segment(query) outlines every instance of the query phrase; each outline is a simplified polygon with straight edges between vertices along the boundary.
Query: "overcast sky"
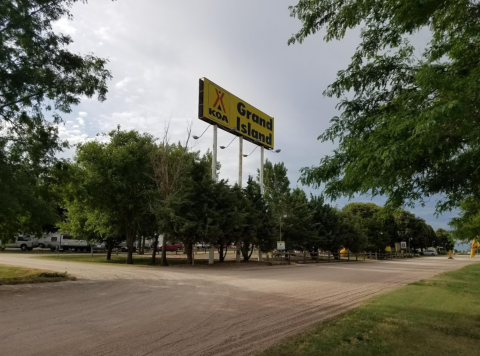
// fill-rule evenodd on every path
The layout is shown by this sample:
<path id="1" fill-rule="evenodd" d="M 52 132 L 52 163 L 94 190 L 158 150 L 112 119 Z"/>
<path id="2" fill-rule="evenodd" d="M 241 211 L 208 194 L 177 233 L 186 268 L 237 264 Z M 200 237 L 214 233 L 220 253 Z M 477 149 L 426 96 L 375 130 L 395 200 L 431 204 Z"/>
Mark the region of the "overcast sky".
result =
<path id="1" fill-rule="evenodd" d="M 67 116 L 65 125 L 60 126 L 61 137 L 74 144 L 95 138 L 96 134 L 113 130 L 118 124 L 124 129 L 134 129 L 161 137 L 168 122 L 172 141 L 185 140 L 188 124 L 193 124 L 193 134 L 199 135 L 209 126 L 197 118 L 199 78 L 206 77 L 269 115 L 275 117 L 275 149 L 282 149 L 279 155 L 265 150 L 265 158 L 273 162 L 283 161 L 287 167 L 292 187 L 298 186 L 299 168 L 318 164 L 321 157 L 330 153 L 334 145 L 317 141 L 317 137 L 329 126 L 330 119 L 339 113 L 335 110 L 336 100 L 322 97 L 322 93 L 330 82 L 334 81 L 337 71 L 346 68 L 359 41 L 358 31 L 349 32 L 343 41 L 325 43 L 322 34 L 311 36 L 302 44 L 287 46 L 287 39 L 301 27 L 300 21 L 289 16 L 288 6 L 296 4 L 295 0 L 179 0 L 175 1 L 159 0 L 92 0 L 87 4 L 77 3 L 72 10 L 74 21 L 63 19 L 55 24 L 55 29 L 72 36 L 74 43 L 71 48 L 73 52 L 90 53 L 109 59 L 108 67 L 113 73 L 106 102 L 100 103 L 94 99 L 86 99 Z M 238 175 L 238 139 L 227 150 L 218 150 L 218 159 L 222 166 L 220 177 L 236 183 Z M 435 219 L 433 202 L 424 208 L 418 207 L 412 211 L 435 228 L 442 227 L 447 229 L 451 213 Z M 243 182 L 249 175 L 255 175 L 260 163 L 260 148 L 243 160 Z M 204 152 L 212 145 L 212 131 L 210 127 L 196 144 L 196 148 Z M 235 137 L 219 129 L 218 143 L 225 146 Z M 248 154 L 256 147 L 244 140 L 244 153 Z M 341 200 L 332 203 L 341 208 L 349 201 Z M 382 206 L 384 199 L 375 198 L 373 202 Z M 354 201 L 372 201 L 368 196 Z M 70 158 L 73 154 L 73 150 L 65 153 Z M 322 192 L 304 188 L 317 194 Z"/>

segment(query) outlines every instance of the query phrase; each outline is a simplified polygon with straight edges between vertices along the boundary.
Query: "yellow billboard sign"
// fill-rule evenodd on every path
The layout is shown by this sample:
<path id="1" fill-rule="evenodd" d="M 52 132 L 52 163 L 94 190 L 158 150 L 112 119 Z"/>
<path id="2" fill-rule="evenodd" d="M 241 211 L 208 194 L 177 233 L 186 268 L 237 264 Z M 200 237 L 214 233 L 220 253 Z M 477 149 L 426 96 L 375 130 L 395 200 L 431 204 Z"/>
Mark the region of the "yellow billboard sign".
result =
<path id="1" fill-rule="evenodd" d="M 274 118 L 257 109 L 209 80 L 205 78 L 200 80 L 199 103 L 199 119 L 206 121 L 234 134 L 242 136 L 253 143 L 272 149 L 274 146 Z"/>

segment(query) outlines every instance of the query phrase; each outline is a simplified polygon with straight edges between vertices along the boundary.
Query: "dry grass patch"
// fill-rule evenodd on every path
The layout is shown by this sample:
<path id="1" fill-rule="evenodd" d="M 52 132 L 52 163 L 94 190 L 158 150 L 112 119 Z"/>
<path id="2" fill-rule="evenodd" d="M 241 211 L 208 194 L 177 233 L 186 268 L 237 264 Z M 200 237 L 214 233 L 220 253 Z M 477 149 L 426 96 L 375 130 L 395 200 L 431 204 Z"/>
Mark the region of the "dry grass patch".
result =
<path id="1" fill-rule="evenodd" d="M 21 284 L 36 283 L 57 282 L 61 281 L 76 280 L 76 278 L 65 273 L 61 273 L 45 271 L 36 269 L 17 267 L 12 266 L 0 265 L 0 285 L 8 285 Z"/>

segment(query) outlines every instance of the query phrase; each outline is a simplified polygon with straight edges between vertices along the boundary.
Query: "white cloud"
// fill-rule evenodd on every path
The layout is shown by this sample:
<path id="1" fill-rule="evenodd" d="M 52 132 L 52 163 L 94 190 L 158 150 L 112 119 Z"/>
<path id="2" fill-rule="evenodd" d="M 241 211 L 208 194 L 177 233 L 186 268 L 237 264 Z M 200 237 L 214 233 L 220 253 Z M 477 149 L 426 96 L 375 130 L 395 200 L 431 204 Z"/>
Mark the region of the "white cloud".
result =
<path id="1" fill-rule="evenodd" d="M 111 40 L 110 31 L 111 31 L 110 27 L 108 27 L 102 26 L 95 30 L 94 32 L 100 39 L 104 41 L 108 41 Z"/>
<path id="2" fill-rule="evenodd" d="M 79 112 L 78 114 L 80 118 L 84 118 L 88 116 L 88 113 L 86 112 Z"/>
<path id="3" fill-rule="evenodd" d="M 125 87 L 128 83 L 132 81 L 133 80 L 129 77 L 126 77 L 115 84 L 115 88 L 117 89 L 121 89 L 125 88 Z"/>
<path id="4" fill-rule="evenodd" d="M 62 18 L 54 23 L 53 26 L 54 30 L 58 31 L 64 34 L 70 35 L 74 35 L 77 31 L 75 27 L 72 25 L 75 23 L 66 18 Z"/>

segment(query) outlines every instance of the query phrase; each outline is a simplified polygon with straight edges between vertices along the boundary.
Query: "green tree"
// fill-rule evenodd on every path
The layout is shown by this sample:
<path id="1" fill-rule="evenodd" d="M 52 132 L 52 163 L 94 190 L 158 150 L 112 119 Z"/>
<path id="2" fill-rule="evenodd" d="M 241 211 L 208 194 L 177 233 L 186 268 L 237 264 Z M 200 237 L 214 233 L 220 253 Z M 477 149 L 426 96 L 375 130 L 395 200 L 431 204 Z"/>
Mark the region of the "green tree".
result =
<path id="1" fill-rule="evenodd" d="M 86 199 L 83 203 L 88 204 L 89 213 L 95 212 L 101 216 L 98 220 L 110 224 L 115 224 L 114 231 L 121 231 L 127 243 L 128 249 L 127 264 L 133 264 L 133 244 L 139 231 L 139 226 L 143 225 L 145 219 L 149 220 L 150 208 L 148 196 L 154 190 L 154 184 L 152 179 L 153 173 L 150 158 L 153 145 L 153 138 L 147 134 L 141 134 L 136 131 L 123 131 L 119 128 L 107 134 L 111 142 L 104 143 L 93 141 L 78 146 L 75 162 L 83 172 L 84 178 L 83 184 L 86 191 Z"/>
<path id="2" fill-rule="evenodd" d="M 344 247 L 350 251 L 350 252 L 357 253 L 361 252 L 364 248 L 367 240 L 364 227 L 363 227 L 361 218 L 353 213 L 346 211 L 341 211 L 337 214 L 339 214 L 338 226 L 337 234 L 342 245 Z"/>
<path id="3" fill-rule="evenodd" d="M 422 219 L 417 217 L 409 211 L 401 210 L 394 214 L 395 224 L 395 229 L 396 233 L 392 236 L 391 244 L 399 243 L 402 241 L 406 242 L 409 247 L 413 249 L 424 248 L 431 246 L 436 239 L 435 231 Z"/>
<path id="4" fill-rule="evenodd" d="M 280 236 L 280 226 L 288 210 L 288 203 L 290 195 L 290 182 L 287 176 L 287 169 L 283 162 L 274 164 L 267 160 L 265 161 L 264 168 L 264 197 L 273 220 L 274 227 L 274 236 Z M 257 180 L 260 178 L 257 175 Z"/>
<path id="5" fill-rule="evenodd" d="M 320 140 L 340 142 L 334 154 L 323 158 L 318 167 L 304 168 L 302 178 L 304 183 L 318 186 L 325 181 L 325 193 L 332 198 L 357 194 L 384 195 L 388 198 L 386 207 L 398 207 L 439 193 L 445 197 L 436 205 L 439 212 L 458 204 L 467 197 L 480 195 L 480 174 L 477 157 L 480 153 L 480 70 L 480 4 L 475 0 L 432 0 L 428 1 L 408 0 L 361 0 L 341 1 L 319 0 L 300 0 L 296 6 L 290 7 L 291 15 L 302 21 L 302 27 L 288 43 L 301 42 L 314 33 L 324 29 L 326 41 L 341 40 L 349 29 L 360 27 L 361 41 L 348 67 L 337 74 L 337 80 L 324 92 L 326 96 L 339 98 L 340 116 L 333 118 L 329 129 L 320 136 Z M 431 36 L 420 56 L 409 40 L 411 35 L 423 30 Z"/>
<path id="6" fill-rule="evenodd" d="M 64 219 L 56 224 L 61 231 L 66 232 L 78 238 L 94 243 L 98 243 L 105 242 L 107 250 L 107 260 L 111 260 L 111 254 L 114 247 L 119 243 L 125 240 L 123 231 L 119 230 L 119 224 L 110 220 L 114 217 L 90 205 L 90 197 L 85 187 L 86 177 L 86 172 L 76 164 L 69 162 L 63 165 L 62 173 L 65 179 L 59 181 L 55 188 L 61 199 L 60 205 L 64 210 Z"/>
<path id="7" fill-rule="evenodd" d="M 150 155 L 151 163 L 153 170 L 153 180 L 155 184 L 155 191 L 152 196 L 151 209 L 155 216 L 159 231 L 164 234 L 165 243 L 171 233 L 178 238 L 185 235 L 179 226 L 183 224 L 178 218 L 184 216 L 183 209 L 185 208 L 184 204 L 196 189 L 201 189 L 202 184 L 206 184 L 207 176 L 211 180 L 206 167 L 212 159 L 209 154 L 202 157 L 199 156 L 199 152 L 191 152 L 188 148 L 190 133 L 188 132 L 187 139 L 185 144 L 180 143 L 173 144 L 169 143 L 168 126 L 164 134 L 163 140 L 155 146 Z M 161 264 L 165 266 L 168 264 L 166 256 L 166 249 L 162 248 Z M 155 263 L 156 248 L 152 254 L 152 264 Z M 156 247 L 158 235 L 154 244 Z"/>
<path id="8" fill-rule="evenodd" d="M 387 226 L 388 218 L 382 214 L 382 208 L 373 203 L 350 203 L 343 208 L 342 211 L 347 212 L 359 217 L 366 235 L 366 240 L 365 249 L 368 251 L 383 251 L 390 243 L 390 238 L 389 229 Z"/>
<path id="9" fill-rule="evenodd" d="M 224 254 L 224 247 L 238 241 L 242 240 L 245 227 L 247 214 L 246 199 L 241 193 L 240 189 L 237 185 L 233 187 L 229 186 L 226 181 L 223 180 L 216 183 L 214 193 L 215 205 L 211 216 L 208 235 L 212 242 L 212 238 L 216 237 L 216 242 L 219 248 L 220 263 L 225 261 L 226 249 Z"/>
<path id="10" fill-rule="evenodd" d="M 69 9 L 77 0 L 50 1 L 44 0 L 28 0 L 24 1 L 0 1 L 0 202 L 0 230 L 4 236 L 22 231 L 41 233 L 41 227 L 45 224 L 54 224 L 59 219 L 54 198 L 52 198 L 51 171 L 58 161 L 55 154 L 68 144 L 59 141 L 57 126 L 62 120 L 61 114 L 71 112 L 73 106 L 79 103 L 82 96 L 91 97 L 97 93 L 99 101 L 104 101 L 107 90 L 107 80 L 111 78 L 110 72 L 105 69 L 106 60 L 90 55 L 83 56 L 71 53 L 67 47 L 73 42 L 69 36 L 52 32 L 52 22 L 64 17 L 72 18 Z"/>
<path id="11" fill-rule="evenodd" d="M 193 253 L 193 244 L 200 241 L 205 242 L 210 242 L 208 226 L 215 212 L 216 194 L 215 195 L 216 183 L 211 178 L 210 172 L 211 162 L 209 155 L 200 156 L 198 152 L 191 152 L 190 154 L 181 154 L 182 164 L 182 172 L 175 184 L 175 190 L 164 196 L 164 198 L 160 196 L 154 206 L 156 216 L 162 231 L 170 238 L 182 241 L 185 247 L 187 254 L 187 263 L 192 263 Z M 174 149 L 169 152 L 171 153 L 178 153 L 178 146 Z M 170 157 L 175 158 L 175 154 Z"/>
<path id="12" fill-rule="evenodd" d="M 338 210 L 325 203 L 323 196 L 317 197 L 311 195 L 309 202 L 309 209 L 312 216 L 312 229 L 314 229 L 314 238 L 308 248 L 309 250 L 317 252 L 320 249 L 326 251 L 338 251 L 342 245 L 340 238 L 337 233 L 339 222 L 339 214 Z"/>
<path id="13" fill-rule="evenodd" d="M 440 228 L 435 231 L 435 233 L 437 238 L 437 242 L 436 246 L 440 246 L 444 248 L 445 250 L 446 251 L 453 250 L 455 243 L 453 237 L 451 233 L 441 228 Z"/>
<path id="14" fill-rule="evenodd" d="M 309 203 L 305 192 L 299 188 L 295 188 L 291 193 L 289 197 L 286 217 L 282 219 L 282 239 L 285 241 L 287 250 L 306 250 L 316 238 L 316 230 L 313 223 L 313 214 L 309 207 Z"/>
<path id="15" fill-rule="evenodd" d="M 452 235 L 456 240 L 460 242 L 465 243 L 471 242 L 472 239 L 478 237 L 480 234 L 480 205 L 479 201 L 475 198 L 468 198 L 461 202 L 459 216 L 452 219 L 449 224 L 453 229 Z"/>
<path id="16" fill-rule="evenodd" d="M 271 215 L 267 207 L 266 202 L 261 193 L 260 185 L 249 176 L 245 190 L 245 197 L 247 201 L 246 210 L 247 208 L 245 227 L 243 234 L 242 254 L 245 261 L 248 261 L 253 250 L 248 248 L 251 245 L 256 245 L 258 249 L 264 252 L 272 250 L 275 245 L 275 237 L 273 234 L 273 223 Z"/>

